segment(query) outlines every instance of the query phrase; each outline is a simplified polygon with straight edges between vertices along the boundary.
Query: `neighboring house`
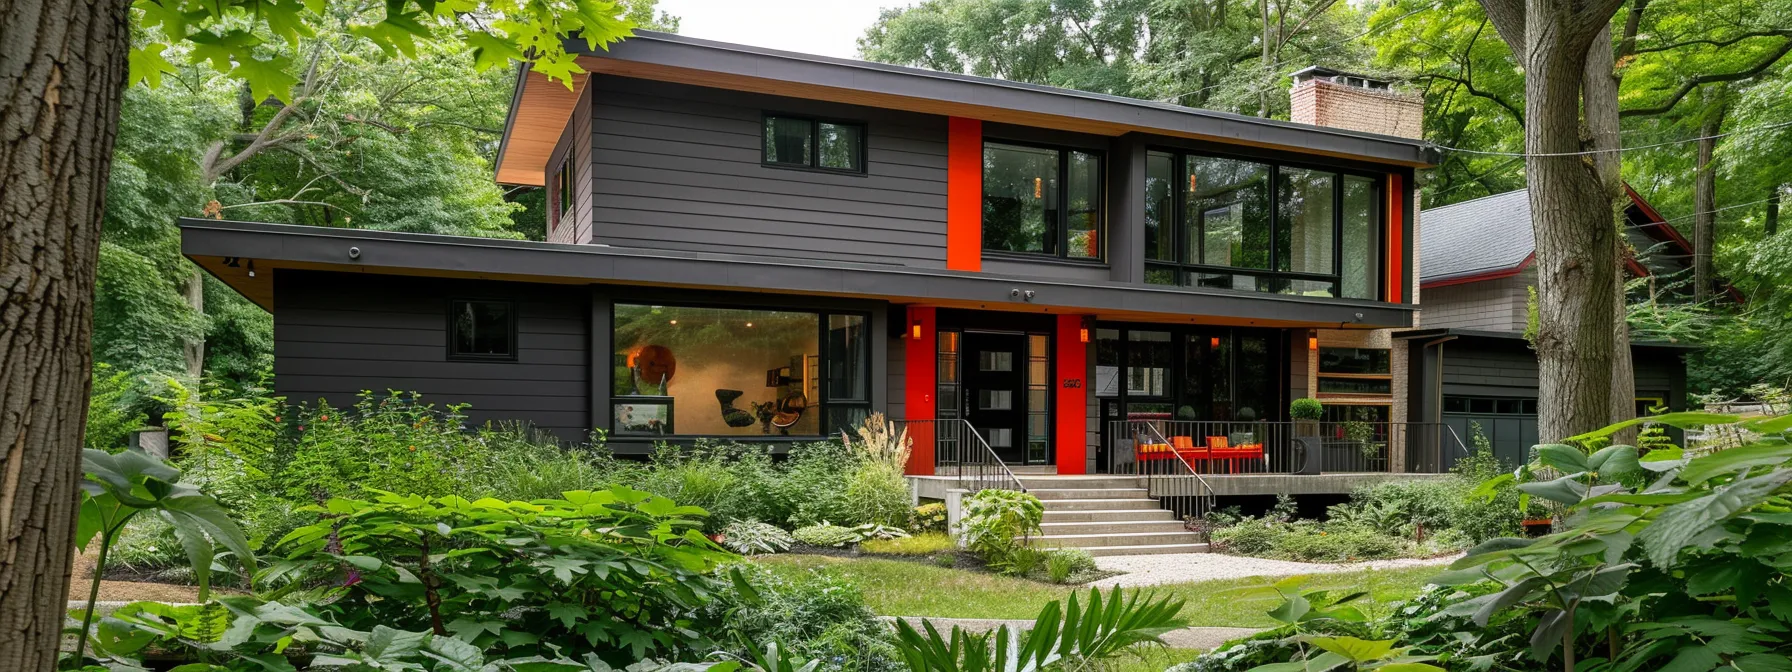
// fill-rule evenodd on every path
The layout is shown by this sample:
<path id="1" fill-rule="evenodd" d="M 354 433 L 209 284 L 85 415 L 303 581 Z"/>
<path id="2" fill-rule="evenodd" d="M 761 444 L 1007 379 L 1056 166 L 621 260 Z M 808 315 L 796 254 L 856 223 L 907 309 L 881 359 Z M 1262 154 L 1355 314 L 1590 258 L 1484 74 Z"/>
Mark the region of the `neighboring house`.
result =
<path id="1" fill-rule="evenodd" d="M 1410 344 L 1412 356 L 1410 410 L 1414 419 L 1447 423 L 1467 442 L 1475 425 L 1492 443 L 1499 457 L 1517 463 L 1537 440 L 1537 359 L 1524 336 L 1528 319 L 1530 288 L 1536 286 L 1535 249 L 1527 191 L 1518 190 L 1424 211 L 1421 215 L 1420 243 L 1423 328 L 1395 333 L 1395 338 Z M 1690 288 L 1692 250 L 1686 239 L 1627 185 L 1626 239 L 1633 251 L 1625 260 L 1627 278 L 1650 278 L 1643 292 L 1653 291 L 1658 300 L 1688 300 Z M 1684 344 L 1633 342 L 1637 413 L 1659 406 L 1680 411 L 1686 406 Z M 1726 286 L 1727 295 L 1738 301 L 1740 296 Z"/>
<path id="2" fill-rule="evenodd" d="M 1416 287 L 1414 170 L 1434 164 L 1436 150 L 1417 138 L 1417 106 L 1371 82 L 1314 70 L 1299 77 L 1293 93 L 1314 119 L 1345 126 L 1398 119 L 1401 136 L 1254 118 L 1120 97 L 648 33 L 584 56 L 572 88 L 525 70 L 519 77 L 497 162 L 499 182 L 548 188 L 548 243 L 183 219 L 184 254 L 274 315 L 276 391 L 292 400 L 346 404 L 361 390 L 412 389 L 439 403 L 468 403 L 473 420 L 522 420 L 576 441 L 597 427 L 619 453 L 644 453 L 657 441 L 712 437 L 788 442 L 828 437 L 878 410 L 906 422 L 918 438 L 911 473 L 933 474 L 950 427 L 968 423 L 1003 463 L 1066 475 L 1108 470 L 1134 424 L 1167 420 L 1274 423 L 1287 420 L 1288 401 L 1312 392 L 1391 408 L 1406 386 L 1405 359 L 1384 333 L 1414 326 Z M 1420 469 L 1395 449 L 1380 470 Z"/>

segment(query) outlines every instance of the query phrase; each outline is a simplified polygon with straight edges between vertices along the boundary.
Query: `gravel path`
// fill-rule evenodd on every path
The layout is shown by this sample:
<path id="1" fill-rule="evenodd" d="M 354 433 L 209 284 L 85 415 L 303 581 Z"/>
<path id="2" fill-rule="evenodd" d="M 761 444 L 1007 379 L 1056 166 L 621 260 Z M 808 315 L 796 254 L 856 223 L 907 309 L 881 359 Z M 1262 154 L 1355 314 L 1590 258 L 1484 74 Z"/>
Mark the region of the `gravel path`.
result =
<path id="1" fill-rule="evenodd" d="M 1352 563 L 1308 563 L 1208 553 L 1097 557 L 1097 566 L 1102 570 L 1126 572 L 1119 576 L 1102 579 L 1091 584 L 1103 586 L 1119 585 L 1132 587 L 1253 577 L 1266 577 L 1345 572 L 1367 569 L 1383 569 L 1447 565 L 1461 556 L 1453 555 L 1436 558 L 1383 560 Z"/>

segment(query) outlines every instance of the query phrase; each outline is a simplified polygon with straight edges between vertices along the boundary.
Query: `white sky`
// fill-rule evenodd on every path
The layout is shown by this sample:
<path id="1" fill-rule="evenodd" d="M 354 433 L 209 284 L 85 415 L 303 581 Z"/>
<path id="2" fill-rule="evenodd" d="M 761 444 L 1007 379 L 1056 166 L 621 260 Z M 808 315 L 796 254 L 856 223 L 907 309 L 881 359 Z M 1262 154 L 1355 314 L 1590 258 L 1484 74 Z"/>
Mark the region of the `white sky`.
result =
<path id="1" fill-rule="evenodd" d="M 914 0 L 659 0 L 659 9 L 681 18 L 680 35 L 833 57 L 854 58 L 857 53 L 856 41 L 877 18 L 881 7 L 910 5 Z"/>

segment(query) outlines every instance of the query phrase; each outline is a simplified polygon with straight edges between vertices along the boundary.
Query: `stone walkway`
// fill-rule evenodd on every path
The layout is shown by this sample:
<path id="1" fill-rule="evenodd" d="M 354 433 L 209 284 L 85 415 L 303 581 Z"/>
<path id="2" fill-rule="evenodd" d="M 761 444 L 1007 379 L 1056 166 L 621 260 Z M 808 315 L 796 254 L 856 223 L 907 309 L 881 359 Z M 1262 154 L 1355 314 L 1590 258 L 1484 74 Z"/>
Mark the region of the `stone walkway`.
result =
<path id="1" fill-rule="evenodd" d="M 1383 560 L 1354 563 L 1308 563 L 1209 553 L 1183 554 L 1096 557 L 1097 566 L 1102 570 L 1124 572 L 1124 574 L 1099 580 L 1089 585 L 1109 586 L 1116 585 L 1132 587 L 1256 577 L 1269 577 L 1425 566 L 1444 567 L 1461 556 L 1455 555 L 1436 558 Z"/>

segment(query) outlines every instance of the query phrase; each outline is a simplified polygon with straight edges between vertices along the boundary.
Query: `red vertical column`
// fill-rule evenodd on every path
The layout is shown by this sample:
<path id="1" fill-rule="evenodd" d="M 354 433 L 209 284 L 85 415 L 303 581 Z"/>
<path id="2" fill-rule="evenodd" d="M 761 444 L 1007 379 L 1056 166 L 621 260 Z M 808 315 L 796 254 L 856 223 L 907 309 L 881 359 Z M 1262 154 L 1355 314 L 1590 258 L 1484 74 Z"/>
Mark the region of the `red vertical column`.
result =
<path id="1" fill-rule="evenodd" d="M 937 340 L 936 311 L 935 307 L 909 306 L 907 310 L 907 321 L 903 329 L 905 373 L 904 403 L 906 419 L 916 421 L 937 419 Z M 911 475 L 935 475 L 935 428 L 931 422 L 915 422 L 908 426 L 912 449 L 906 472 Z"/>
<path id="2" fill-rule="evenodd" d="M 981 265 L 982 167 L 982 129 L 980 120 L 950 116 L 948 130 L 947 238 L 946 267 L 951 270 L 980 271 Z"/>
<path id="3" fill-rule="evenodd" d="M 1404 218 L 1407 199 L 1400 173 L 1391 173 L 1388 180 L 1388 239 L 1389 243 L 1387 272 L 1388 284 L 1387 303 L 1403 303 L 1406 285 L 1404 277 Z"/>
<path id="4" fill-rule="evenodd" d="M 1085 474 L 1086 470 L 1087 446 L 1087 397 L 1086 384 L 1088 341 L 1089 333 L 1082 315 L 1058 315 L 1057 319 L 1054 360 L 1056 385 L 1055 403 L 1054 442 L 1056 446 L 1057 473 L 1063 475 Z"/>

